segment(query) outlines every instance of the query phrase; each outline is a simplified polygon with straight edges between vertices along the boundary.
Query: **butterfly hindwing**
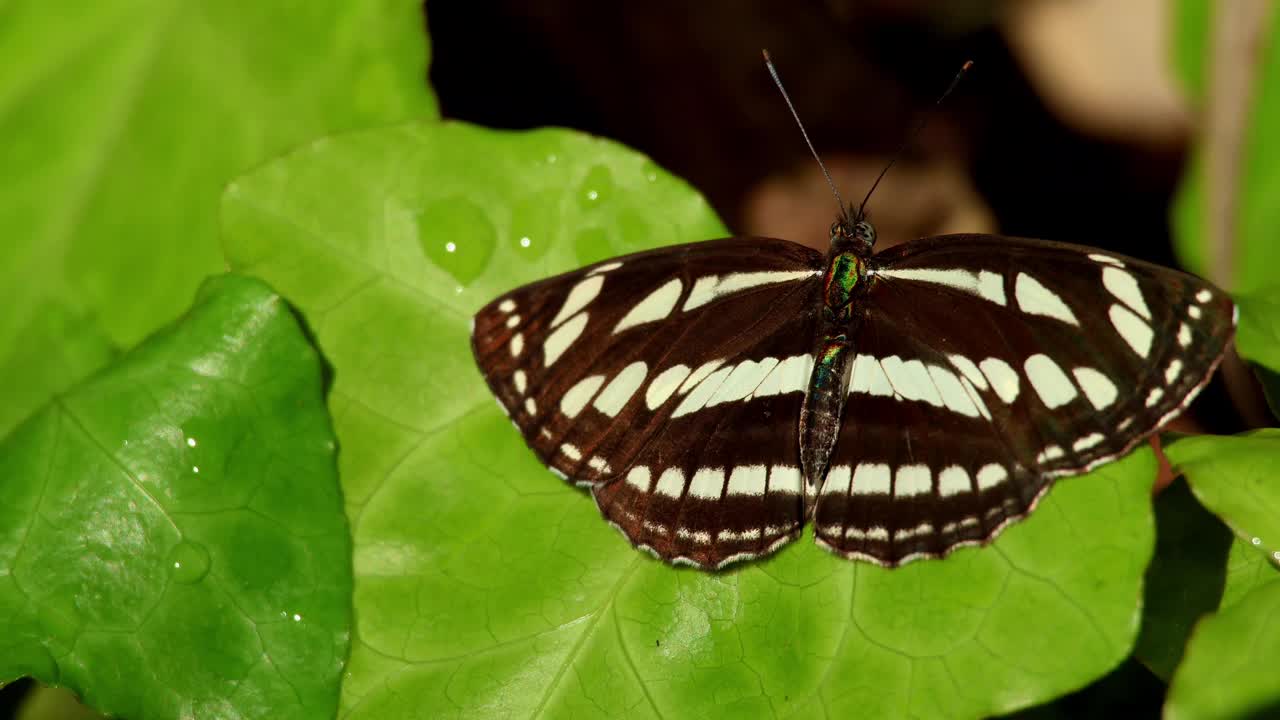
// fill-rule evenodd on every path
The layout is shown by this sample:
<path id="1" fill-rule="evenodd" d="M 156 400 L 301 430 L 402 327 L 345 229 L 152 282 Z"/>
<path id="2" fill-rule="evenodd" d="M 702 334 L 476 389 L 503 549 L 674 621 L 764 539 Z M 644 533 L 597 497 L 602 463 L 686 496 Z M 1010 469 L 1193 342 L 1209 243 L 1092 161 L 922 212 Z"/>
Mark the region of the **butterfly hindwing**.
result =
<path id="1" fill-rule="evenodd" d="M 1009 523 L 1027 514 L 1055 477 L 1080 473 L 1125 453 L 1186 407 L 1218 364 L 1234 329 L 1234 308 L 1228 296 L 1190 275 L 1094 249 L 1041 241 L 970 235 L 932 238 L 893 248 L 870 259 L 873 275 L 854 337 L 854 360 L 845 419 L 814 519 L 819 541 L 839 553 L 892 565 L 917 557 L 940 556 L 961 545 L 987 541 Z"/>
<path id="2" fill-rule="evenodd" d="M 793 536 L 802 523 L 795 424 L 808 375 L 821 289 L 822 253 L 786 241 L 736 238 L 667 248 L 623 257 L 529 285 L 497 298 L 476 315 L 472 349 L 489 386 L 535 453 L 551 468 L 577 484 L 591 487 L 603 514 L 635 542 L 664 557 L 710 567 L 728 558 L 761 554 Z"/>

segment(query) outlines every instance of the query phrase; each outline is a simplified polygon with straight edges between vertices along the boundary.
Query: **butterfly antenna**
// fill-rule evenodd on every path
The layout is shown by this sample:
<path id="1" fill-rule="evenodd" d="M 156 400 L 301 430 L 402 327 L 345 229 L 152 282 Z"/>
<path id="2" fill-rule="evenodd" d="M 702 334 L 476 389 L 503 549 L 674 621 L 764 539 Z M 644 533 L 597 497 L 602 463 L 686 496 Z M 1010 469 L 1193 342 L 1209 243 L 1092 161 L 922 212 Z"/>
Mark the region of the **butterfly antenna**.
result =
<path id="1" fill-rule="evenodd" d="M 767 68 L 775 84 L 782 95 L 807 145 L 822 171 L 837 201 L 839 208 L 840 217 L 847 219 L 848 210 L 830 174 L 815 149 L 782 82 L 769 54 L 766 48 L 761 50 Z"/>
<path id="2" fill-rule="evenodd" d="M 875 189 L 883 178 L 909 145 L 920 133 L 933 113 L 952 92 L 965 74 L 969 71 L 974 64 L 972 60 L 966 60 L 947 88 L 921 117 L 914 128 L 906 137 L 891 157 L 890 161 L 879 174 L 859 206 L 857 213 L 857 219 L 863 218 L 865 207 Z"/>

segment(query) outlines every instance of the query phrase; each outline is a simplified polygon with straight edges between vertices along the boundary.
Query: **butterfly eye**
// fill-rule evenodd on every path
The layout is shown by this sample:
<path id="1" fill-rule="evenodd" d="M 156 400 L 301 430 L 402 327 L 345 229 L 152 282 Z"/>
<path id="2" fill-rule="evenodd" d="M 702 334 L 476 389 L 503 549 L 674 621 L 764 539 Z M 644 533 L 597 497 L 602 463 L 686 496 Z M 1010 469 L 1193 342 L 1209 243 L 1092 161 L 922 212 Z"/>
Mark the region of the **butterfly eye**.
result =
<path id="1" fill-rule="evenodd" d="M 869 223 L 865 221 L 859 221 L 855 227 L 855 232 L 856 236 L 865 240 L 869 245 L 874 245 L 876 240 L 876 233 L 874 227 Z"/>

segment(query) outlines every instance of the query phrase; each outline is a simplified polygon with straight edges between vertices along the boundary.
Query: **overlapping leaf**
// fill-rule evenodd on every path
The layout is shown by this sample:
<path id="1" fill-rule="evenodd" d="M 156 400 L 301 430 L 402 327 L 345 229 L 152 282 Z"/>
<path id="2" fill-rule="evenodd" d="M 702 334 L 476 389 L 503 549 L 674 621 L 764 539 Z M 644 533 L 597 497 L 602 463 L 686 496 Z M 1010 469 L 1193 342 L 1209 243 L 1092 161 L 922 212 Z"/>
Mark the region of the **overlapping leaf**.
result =
<path id="1" fill-rule="evenodd" d="M 757 716 L 763 713 L 877 717 L 934 716 L 975 717 L 1031 705 L 1088 683 L 1125 657 L 1136 634 L 1142 577 L 1153 543 L 1148 496 L 1154 463 L 1147 450 L 1090 476 L 1063 481 L 1028 521 L 1008 530 L 994 548 L 962 550 L 947 560 L 887 571 L 830 557 L 804 538 L 772 560 L 720 575 L 673 569 L 637 552 L 601 521 L 589 498 L 558 481 L 537 463 L 493 403 L 471 361 L 467 339 L 469 314 L 503 289 L 614 254 L 724 233 L 703 200 L 641 157 L 613 144 L 562 131 L 503 133 L 449 124 L 413 125 L 334 138 L 263 167 L 229 188 L 222 213 L 230 264 L 266 278 L 302 309 L 336 373 L 331 405 L 342 449 L 341 470 L 355 541 L 357 633 L 342 702 L 346 716 Z"/>
<path id="2" fill-rule="evenodd" d="M 0 283 L 6 303 L 0 315 L 0 396 L 7 399 L 0 417 L 0 436 L 51 396 L 98 368 L 113 348 L 127 348 L 184 309 L 202 277 L 223 269 L 216 236 L 216 207 L 228 179 L 301 142 L 335 131 L 434 114 L 434 103 L 424 83 L 426 64 L 421 3 L 414 0 L 319 0 L 303 3 L 228 3 L 221 1 L 103 0 L 71 6 L 37 0 L 5 2 L 0 29 Z"/>
<path id="3" fill-rule="evenodd" d="M 0 683 L 25 675 L 74 689 L 93 707 L 128 718 L 223 717 L 315 718 L 333 714 L 350 627 L 350 543 L 337 487 L 334 440 L 323 401 L 320 360 L 285 303 L 260 282 L 227 274 L 208 281 L 188 314 L 19 426 L 0 447 Z"/>

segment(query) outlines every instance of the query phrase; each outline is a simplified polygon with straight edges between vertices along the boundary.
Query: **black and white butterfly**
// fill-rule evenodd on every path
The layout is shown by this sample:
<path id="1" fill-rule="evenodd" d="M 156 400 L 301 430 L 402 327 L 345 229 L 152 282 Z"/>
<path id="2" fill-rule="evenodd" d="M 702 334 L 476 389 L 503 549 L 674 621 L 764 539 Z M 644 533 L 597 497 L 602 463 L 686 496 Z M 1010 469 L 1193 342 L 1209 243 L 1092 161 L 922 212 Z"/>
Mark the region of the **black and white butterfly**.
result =
<path id="1" fill-rule="evenodd" d="M 1126 453 L 1183 410 L 1210 378 L 1235 330 L 1235 306 L 1225 293 L 1190 275 L 1105 251 L 1067 244 L 988 235 L 953 235 L 921 239 L 873 255 L 874 230 L 853 212 L 835 223 L 828 254 L 781 239 L 741 237 L 668 247 L 614 259 L 522 287 L 496 299 L 474 316 L 473 353 L 492 392 L 539 458 L 563 478 L 590 489 L 604 517 L 637 545 L 668 561 L 712 568 L 774 552 L 813 519 L 818 544 L 841 555 L 891 566 L 987 541 L 1032 510 L 1057 477 L 1079 474 Z"/>

